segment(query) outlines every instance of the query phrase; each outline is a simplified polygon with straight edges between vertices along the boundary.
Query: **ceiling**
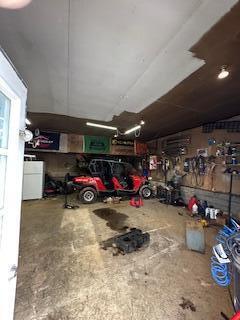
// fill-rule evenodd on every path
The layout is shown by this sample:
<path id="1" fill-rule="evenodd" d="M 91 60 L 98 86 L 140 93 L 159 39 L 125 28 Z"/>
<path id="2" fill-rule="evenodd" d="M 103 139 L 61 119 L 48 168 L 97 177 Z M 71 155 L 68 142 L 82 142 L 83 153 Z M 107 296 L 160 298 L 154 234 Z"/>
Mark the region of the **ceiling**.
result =
<path id="1" fill-rule="evenodd" d="M 29 90 L 28 109 L 34 125 L 42 128 L 73 132 L 97 134 L 106 134 L 101 130 L 89 130 L 85 125 L 86 119 L 106 121 L 121 128 L 129 128 L 142 118 L 147 122 L 141 137 L 146 140 L 175 132 L 207 122 L 236 115 L 240 100 L 238 92 L 240 81 L 239 77 L 240 29 L 240 5 L 238 0 L 120 0 L 34 0 L 29 6 L 20 10 L 10 10 L 0 9 L 0 44 L 8 54 L 28 85 Z M 231 69 L 230 77 L 222 81 L 215 79 L 219 67 L 226 63 Z"/>

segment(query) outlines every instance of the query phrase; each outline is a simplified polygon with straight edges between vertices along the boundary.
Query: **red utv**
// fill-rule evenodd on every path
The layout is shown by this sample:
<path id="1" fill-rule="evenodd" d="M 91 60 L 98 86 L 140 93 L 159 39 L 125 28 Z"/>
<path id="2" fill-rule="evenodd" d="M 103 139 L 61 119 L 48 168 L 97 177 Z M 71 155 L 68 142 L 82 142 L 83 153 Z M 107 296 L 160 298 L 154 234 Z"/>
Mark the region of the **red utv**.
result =
<path id="1" fill-rule="evenodd" d="M 109 195 L 116 194 L 121 196 L 126 195 L 134 195 L 138 194 L 146 199 L 150 198 L 152 194 L 152 190 L 147 179 L 138 175 L 133 174 L 133 169 L 130 164 L 111 160 L 95 159 L 90 162 L 89 166 L 90 176 L 81 176 L 72 178 L 73 188 L 79 190 L 79 199 L 84 203 L 92 203 L 96 201 L 98 195 Z"/>

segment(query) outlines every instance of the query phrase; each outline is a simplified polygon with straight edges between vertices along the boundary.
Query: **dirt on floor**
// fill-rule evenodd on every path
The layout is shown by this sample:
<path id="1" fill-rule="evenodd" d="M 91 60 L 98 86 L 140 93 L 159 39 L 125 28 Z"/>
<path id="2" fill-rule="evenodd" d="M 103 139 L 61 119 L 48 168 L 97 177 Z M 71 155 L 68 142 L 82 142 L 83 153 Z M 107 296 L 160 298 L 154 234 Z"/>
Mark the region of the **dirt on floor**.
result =
<path id="1" fill-rule="evenodd" d="M 161 204 L 155 199 L 144 202 L 144 206 L 137 209 L 130 206 L 128 201 L 110 205 L 101 203 L 90 205 L 82 205 L 76 210 L 63 209 L 63 199 L 59 197 L 45 200 L 23 202 L 22 214 L 19 266 L 15 314 L 15 320 L 162 320 L 221 320 L 220 312 L 232 314 L 231 304 L 227 290 L 218 287 L 210 277 L 210 263 L 211 249 L 217 230 L 212 228 L 205 229 L 207 246 L 205 254 L 189 251 L 185 245 L 185 223 L 190 219 L 184 209 Z M 148 247 L 130 254 L 115 256 L 110 250 L 103 250 L 101 244 L 108 239 L 124 232 L 128 228 L 137 227 L 150 234 L 150 243 Z"/>

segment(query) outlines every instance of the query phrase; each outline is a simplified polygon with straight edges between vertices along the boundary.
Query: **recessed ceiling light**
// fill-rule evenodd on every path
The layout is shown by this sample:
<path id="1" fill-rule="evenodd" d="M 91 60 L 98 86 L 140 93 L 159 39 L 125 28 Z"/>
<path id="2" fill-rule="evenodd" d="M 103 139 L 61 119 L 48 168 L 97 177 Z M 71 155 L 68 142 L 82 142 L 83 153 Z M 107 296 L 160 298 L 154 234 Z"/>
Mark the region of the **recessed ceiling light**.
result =
<path id="1" fill-rule="evenodd" d="M 89 126 L 101 128 L 111 130 L 117 130 L 117 127 L 109 126 L 95 123 L 87 122 L 86 125 Z"/>
<path id="2" fill-rule="evenodd" d="M 229 76 L 229 71 L 226 70 L 226 67 L 223 66 L 221 69 L 221 71 L 218 75 L 218 79 L 223 79 Z"/>
<path id="3" fill-rule="evenodd" d="M 142 119 L 140 122 L 140 125 L 144 125 L 145 123 L 144 119 L 143 121 Z"/>
<path id="4" fill-rule="evenodd" d="M 0 7 L 6 8 L 9 9 L 19 9 L 24 7 L 28 5 L 33 0 L 0 0 Z"/>

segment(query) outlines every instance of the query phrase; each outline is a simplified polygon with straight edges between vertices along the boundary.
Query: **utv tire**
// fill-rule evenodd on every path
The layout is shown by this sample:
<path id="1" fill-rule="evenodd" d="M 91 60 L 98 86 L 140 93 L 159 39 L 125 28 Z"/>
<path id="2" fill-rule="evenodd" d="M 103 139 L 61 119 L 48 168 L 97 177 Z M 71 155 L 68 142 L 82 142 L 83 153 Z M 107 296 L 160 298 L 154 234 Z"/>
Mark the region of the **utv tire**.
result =
<path id="1" fill-rule="evenodd" d="M 88 187 L 87 187 L 83 189 L 79 192 L 79 198 L 82 203 L 86 204 L 90 204 L 95 202 L 97 198 L 97 192 L 94 188 Z"/>
<path id="2" fill-rule="evenodd" d="M 146 199 L 150 199 L 152 195 L 152 190 L 148 185 L 144 185 L 140 188 L 139 193 L 139 194 L 142 198 Z"/>

